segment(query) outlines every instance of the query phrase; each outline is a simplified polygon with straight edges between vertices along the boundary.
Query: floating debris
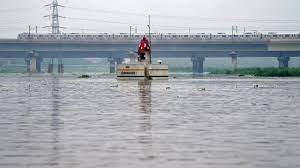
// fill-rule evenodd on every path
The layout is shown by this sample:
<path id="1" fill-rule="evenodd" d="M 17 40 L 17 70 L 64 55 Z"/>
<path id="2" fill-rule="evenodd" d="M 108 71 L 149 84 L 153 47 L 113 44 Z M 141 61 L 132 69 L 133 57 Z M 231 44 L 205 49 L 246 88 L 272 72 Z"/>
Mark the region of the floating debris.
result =
<path id="1" fill-rule="evenodd" d="M 171 87 L 166 87 L 166 91 L 167 90 L 171 89 Z"/>
<path id="2" fill-rule="evenodd" d="M 78 78 L 91 78 L 91 76 L 89 75 L 82 75 Z"/>
<path id="3" fill-rule="evenodd" d="M 111 88 L 118 88 L 118 84 L 114 85 L 112 85 Z"/>
<path id="4" fill-rule="evenodd" d="M 254 84 L 254 88 L 259 88 L 259 85 L 257 83 L 255 86 Z"/>
<path id="5" fill-rule="evenodd" d="M 206 88 L 199 88 L 198 91 L 206 91 Z"/>
<path id="6" fill-rule="evenodd" d="M 255 106 L 257 105 L 255 102 L 251 102 L 252 105 Z"/>

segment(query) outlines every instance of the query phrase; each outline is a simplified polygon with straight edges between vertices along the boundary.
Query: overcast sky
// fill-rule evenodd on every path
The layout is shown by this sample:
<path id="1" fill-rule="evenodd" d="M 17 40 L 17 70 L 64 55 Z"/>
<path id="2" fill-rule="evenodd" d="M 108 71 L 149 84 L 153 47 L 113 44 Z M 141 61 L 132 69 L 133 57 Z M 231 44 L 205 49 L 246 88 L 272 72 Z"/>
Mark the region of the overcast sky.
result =
<path id="1" fill-rule="evenodd" d="M 241 33 L 246 27 L 246 31 L 258 30 L 259 31 L 285 31 L 289 30 L 297 32 L 300 32 L 300 14 L 299 10 L 300 0 L 151 0 L 147 3 L 141 0 L 58 0 L 60 4 L 66 6 L 66 8 L 60 8 L 59 12 L 63 16 L 68 17 L 60 20 L 62 26 L 67 28 L 63 32 L 129 32 L 129 26 L 137 27 L 138 32 L 145 32 L 147 25 L 147 16 L 149 13 L 152 17 L 153 32 L 167 32 L 188 33 L 190 28 L 191 33 L 206 32 L 230 32 L 231 25 L 238 25 Z M 42 29 L 41 27 L 50 25 L 49 18 L 42 17 L 50 13 L 49 7 L 43 7 L 53 0 L 0 0 L 0 38 L 12 38 L 16 37 L 18 33 L 27 31 L 28 25 L 39 26 L 39 31 L 48 32 L 48 29 Z"/>

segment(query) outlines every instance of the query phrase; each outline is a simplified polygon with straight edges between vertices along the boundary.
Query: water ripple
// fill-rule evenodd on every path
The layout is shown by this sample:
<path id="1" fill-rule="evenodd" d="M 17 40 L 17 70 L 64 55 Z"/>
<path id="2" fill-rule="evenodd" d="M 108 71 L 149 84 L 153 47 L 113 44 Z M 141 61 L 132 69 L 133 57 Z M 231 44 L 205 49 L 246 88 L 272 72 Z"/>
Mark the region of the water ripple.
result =
<path id="1" fill-rule="evenodd" d="M 68 77 L 59 77 L 38 75 L 29 77 L 25 76 L 21 77 L 10 76 L 0 77 L 0 167 L 75 167 L 113 167 L 117 168 L 130 167 L 214 167 L 247 167 L 294 168 L 299 167 L 300 151 L 300 102 L 300 78 L 282 79 L 278 78 L 264 79 L 221 79 L 171 79 L 167 81 L 117 81 L 113 78 L 79 79 Z"/>

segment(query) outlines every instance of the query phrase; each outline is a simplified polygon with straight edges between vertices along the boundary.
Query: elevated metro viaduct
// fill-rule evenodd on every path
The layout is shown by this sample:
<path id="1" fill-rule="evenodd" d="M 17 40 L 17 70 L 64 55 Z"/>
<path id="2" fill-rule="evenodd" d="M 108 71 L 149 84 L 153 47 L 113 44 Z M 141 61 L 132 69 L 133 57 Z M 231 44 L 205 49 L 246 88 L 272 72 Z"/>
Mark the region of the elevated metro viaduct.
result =
<path id="1" fill-rule="evenodd" d="M 259 40 L 255 41 L 251 40 L 244 40 L 224 41 L 226 40 L 214 41 L 210 40 L 206 41 L 180 40 L 182 41 L 168 40 L 164 40 L 152 41 L 152 56 L 161 58 L 165 57 L 170 58 L 179 58 L 186 57 L 190 58 L 193 63 L 193 73 L 203 73 L 203 64 L 206 57 L 231 57 L 234 67 L 237 67 L 237 57 L 277 57 L 279 62 L 279 67 L 288 67 L 290 57 L 300 57 L 300 40 L 294 40 L 277 40 L 267 41 Z M 56 58 L 60 60 L 64 58 L 107 58 L 111 65 L 111 72 L 114 72 L 115 63 L 121 63 L 123 59 L 134 53 L 137 49 L 138 41 L 118 41 L 114 40 L 98 42 L 37 42 L 29 41 L 25 42 L 16 40 L 0 40 L 0 58 L 24 58 L 30 67 L 30 59 L 35 58 L 37 63 L 36 67 L 37 71 L 40 71 L 40 65 L 44 58 Z M 48 69 L 53 69 L 53 64 L 50 63 Z M 63 64 L 61 61 L 59 67 L 63 68 Z"/>

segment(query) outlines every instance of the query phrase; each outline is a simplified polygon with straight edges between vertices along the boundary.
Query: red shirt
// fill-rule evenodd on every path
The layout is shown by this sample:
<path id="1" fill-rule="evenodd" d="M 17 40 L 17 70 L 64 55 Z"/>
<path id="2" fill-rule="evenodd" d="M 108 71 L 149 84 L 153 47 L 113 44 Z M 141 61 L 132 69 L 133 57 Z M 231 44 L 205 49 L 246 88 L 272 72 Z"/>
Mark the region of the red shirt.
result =
<path id="1" fill-rule="evenodd" d="M 144 39 L 142 39 L 139 45 L 139 47 L 138 52 L 141 53 L 145 53 L 146 51 L 150 51 L 150 47 L 149 42 L 145 37 Z"/>

